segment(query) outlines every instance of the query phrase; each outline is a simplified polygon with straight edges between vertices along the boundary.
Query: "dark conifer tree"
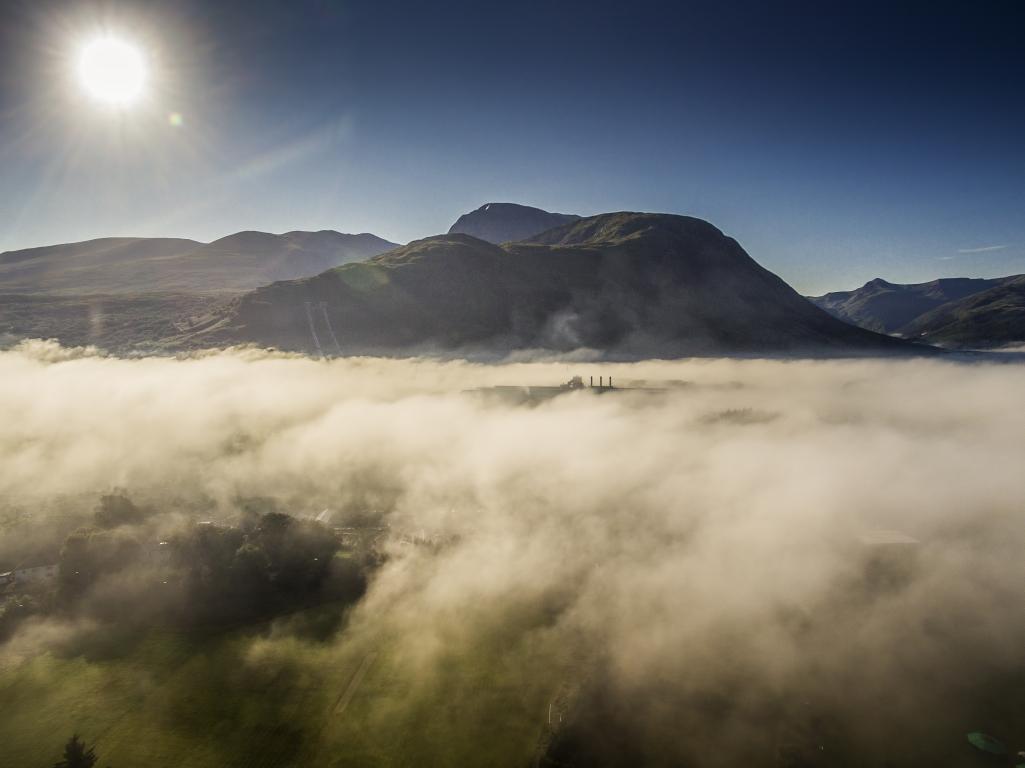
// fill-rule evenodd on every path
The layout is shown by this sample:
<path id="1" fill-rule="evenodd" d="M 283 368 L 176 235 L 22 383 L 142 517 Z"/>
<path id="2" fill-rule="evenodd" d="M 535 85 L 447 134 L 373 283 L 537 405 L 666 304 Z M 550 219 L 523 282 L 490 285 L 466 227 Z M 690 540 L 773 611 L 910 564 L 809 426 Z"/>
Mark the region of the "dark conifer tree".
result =
<path id="1" fill-rule="evenodd" d="M 92 747 L 86 748 L 85 742 L 81 740 L 77 734 L 74 734 L 65 745 L 63 758 L 54 765 L 54 768 L 93 768 L 97 762 L 97 758 Z"/>

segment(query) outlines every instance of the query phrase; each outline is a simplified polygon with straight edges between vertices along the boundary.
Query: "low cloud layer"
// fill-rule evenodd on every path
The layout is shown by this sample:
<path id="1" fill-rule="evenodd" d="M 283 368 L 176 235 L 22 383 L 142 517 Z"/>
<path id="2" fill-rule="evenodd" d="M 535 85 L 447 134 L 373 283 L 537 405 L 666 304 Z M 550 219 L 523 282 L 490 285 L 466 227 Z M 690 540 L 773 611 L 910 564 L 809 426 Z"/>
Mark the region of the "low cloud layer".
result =
<path id="1" fill-rule="evenodd" d="M 819 746 L 874 760 L 949 753 L 946 739 L 982 725 L 968 719 L 985 710 L 994 724 L 1012 722 L 1017 710 L 1003 689 L 1019 676 L 1025 620 L 1018 595 L 1025 576 L 1025 473 L 1024 367 L 919 360 L 802 362 L 711 360 L 603 365 L 569 362 L 487 365 L 419 360 L 316 360 L 244 350 L 184 358 L 118 359 L 34 342 L 0 356 L 0 500 L 20 535 L 39 538 L 77 523 L 76 512 L 115 486 L 169 517 L 229 518 L 242 497 L 269 497 L 296 516 L 328 512 L 337 525 L 372 511 L 392 526 L 396 540 L 335 648 L 387 648 L 409 684 L 404 706 L 453 683 L 444 670 L 473 652 L 496 665 L 515 658 L 518 684 L 565 710 L 565 726 L 545 749 L 586 759 L 678 763 L 720 765 Z M 553 386 L 575 375 L 611 377 L 624 391 L 597 395 L 585 389 L 527 405 L 476 389 L 508 385 Z M 305 664 L 327 664 L 324 654 L 273 634 L 251 646 L 254 659 L 286 654 Z M 865 543 L 864 534 L 895 529 L 920 542 L 903 550 Z M 401 546 L 399 531 L 438 538 L 435 549 Z"/>

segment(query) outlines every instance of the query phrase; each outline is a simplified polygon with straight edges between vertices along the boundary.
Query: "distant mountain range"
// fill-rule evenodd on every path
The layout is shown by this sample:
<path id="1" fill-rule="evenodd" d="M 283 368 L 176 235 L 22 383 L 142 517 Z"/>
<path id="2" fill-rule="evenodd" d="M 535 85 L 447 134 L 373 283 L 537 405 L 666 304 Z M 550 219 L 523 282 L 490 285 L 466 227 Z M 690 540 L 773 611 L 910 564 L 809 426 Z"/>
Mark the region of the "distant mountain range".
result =
<path id="1" fill-rule="evenodd" d="M 449 230 L 448 234 L 465 234 L 495 244 L 525 240 L 544 231 L 578 220 L 581 216 L 548 212 L 541 209 L 512 203 L 488 203 L 473 211 L 459 217 Z"/>
<path id="2" fill-rule="evenodd" d="M 894 284 L 878 278 L 853 291 L 835 292 L 808 298 L 818 306 L 838 318 L 867 329 L 942 346 L 980 348 L 1025 342 L 1025 274 L 992 279 L 948 278 L 917 284 Z"/>
<path id="3" fill-rule="evenodd" d="M 365 259 L 397 246 L 372 234 L 343 234 L 332 231 L 307 232 L 297 231 L 280 235 L 250 231 L 231 235 L 207 244 L 185 239 L 163 238 L 107 238 L 75 243 L 0 253 L 0 294 L 63 295 L 162 293 L 229 293 L 249 290 L 273 281 L 311 276 L 338 265 Z"/>
<path id="4" fill-rule="evenodd" d="M 0 253 L 0 345 L 31 337 L 56 338 L 67 344 L 93 344 L 115 351 L 159 351 L 246 343 L 322 354 L 393 354 L 422 353 L 498 355 L 521 349 L 564 350 L 588 348 L 605 355 L 625 357 L 736 354 L 828 354 L 835 355 L 923 353 L 929 347 L 892 337 L 953 347 L 982 348 L 1025 341 L 1025 276 L 991 279 L 948 279 L 903 286 L 877 279 L 856 290 L 805 299 L 749 257 L 737 243 L 707 222 L 685 216 L 621 212 L 583 218 L 510 203 L 489 203 L 458 218 L 448 233 L 399 246 L 372 234 L 344 234 L 332 231 L 284 233 L 242 232 L 208 243 L 172 238 L 111 238 Z"/>
<path id="5" fill-rule="evenodd" d="M 164 339 L 233 296 L 276 280 L 311 276 L 338 265 L 367 258 L 396 246 L 372 234 L 347 235 L 332 231 L 296 232 L 278 235 L 261 232 L 241 232 L 206 244 L 191 240 L 171 238 L 106 238 L 82 242 L 0 253 L 0 346 L 26 338 L 55 338 L 68 345 L 94 344 L 107 349 L 122 351 L 165 349 Z"/>
<path id="6" fill-rule="evenodd" d="M 622 357 L 763 353 L 866 354 L 914 352 L 913 345 L 846 324 L 823 312 L 749 257 L 736 242 L 705 221 L 684 216 L 621 212 L 574 220 L 524 241 L 497 245 L 459 232 L 420 240 L 368 260 L 335 268 L 312 278 L 274 283 L 242 295 L 175 339 L 183 346 L 215 346 L 249 343 L 295 351 L 353 354 L 441 352 L 489 354 L 521 349 L 568 350 L 586 347 Z"/>

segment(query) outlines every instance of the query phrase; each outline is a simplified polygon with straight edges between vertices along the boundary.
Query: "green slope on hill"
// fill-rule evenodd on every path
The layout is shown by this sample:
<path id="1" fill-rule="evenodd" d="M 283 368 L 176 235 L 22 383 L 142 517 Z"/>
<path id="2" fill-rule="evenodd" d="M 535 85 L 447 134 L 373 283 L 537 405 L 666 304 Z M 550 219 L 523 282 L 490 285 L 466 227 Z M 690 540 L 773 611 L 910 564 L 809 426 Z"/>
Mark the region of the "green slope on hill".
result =
<path id="1" fill-rule="evenodd" d="M 873 354 L 915 351 L 910 345 L 850 326 L 818 309 L 749 257 L 737 243 L 706 222 L 694 218 L 661 214 L 613 213 L 572 222 L 529 241 L 498 246 L 460 233 L 420 240 L 362 263 L 344 266 L 304 280 L 275 283 L 242 296 L 210 322 L 179 339 L 186 347 L 249 343 L 296 350 L 331 353 L 480 352 L 498 353 L 518 349 L 595 349 L 612 355 L 670 357 L 694 354 L 795 353 Z"/>
<path id="2" fill-rule="evenodd" d="M 300 768 L 355 766 L 464 765 L 521 766 L 529 764 L 545 726 L 545 710 L 553 688 L 549 673 L 558 667 L 559 649 L 504 644 L 499 637 L 474 649 L 472 656 L 451 653 L 435 666 L 417 670 L 398 648 L 379 642 L 305 639 L 289 632 L 263 627 L 202 636 L 153 630 L 141 639 L 104 639 L 86 647 L 54 652 L 0 665 L 0 693 L 6 705 L 0 723 L 4 759 L 17 766 L 53 765 L 67 737 L 76 732 L 96 747 L 101 764 L 119 768 L 136 765 L 175 766 L 182 768 Z M 311 614 L 344 610 L 328 605 L 288 619 L 290 628 Z"/>

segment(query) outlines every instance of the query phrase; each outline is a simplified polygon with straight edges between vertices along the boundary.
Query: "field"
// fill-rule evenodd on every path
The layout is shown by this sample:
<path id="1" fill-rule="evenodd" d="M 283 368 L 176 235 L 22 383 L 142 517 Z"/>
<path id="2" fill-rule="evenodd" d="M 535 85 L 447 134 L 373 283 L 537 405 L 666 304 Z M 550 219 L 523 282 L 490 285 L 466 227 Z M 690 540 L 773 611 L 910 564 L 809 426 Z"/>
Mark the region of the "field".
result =
<path id="1" fill-rule="evenodd" d="M 76 731 L 95 746 L 103 766 L 172 765 L 194 768 L 221 766 L 528 765 L 545 724 L 545 710 L 554 685 L 528 673 L 534 649 L 479 649 L 476 658 L 450 657 L 430 674 L 413 676 L 388 647 L 316 639 L 338 618 L 339 606 L 307 610 L 278 624 L 199 637 L 154 630 L 141 637 L 93 642 L 82 636 L 74 652 L 49 652 L 9 665 L 0 672 L 0 695 L 6 706 L 0 737 L 11 766 L 52 765 L 69 735 Z"/>

